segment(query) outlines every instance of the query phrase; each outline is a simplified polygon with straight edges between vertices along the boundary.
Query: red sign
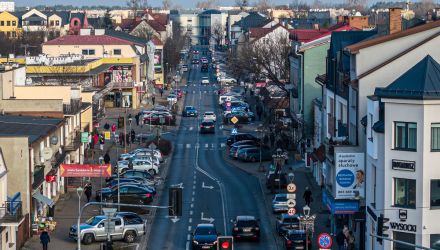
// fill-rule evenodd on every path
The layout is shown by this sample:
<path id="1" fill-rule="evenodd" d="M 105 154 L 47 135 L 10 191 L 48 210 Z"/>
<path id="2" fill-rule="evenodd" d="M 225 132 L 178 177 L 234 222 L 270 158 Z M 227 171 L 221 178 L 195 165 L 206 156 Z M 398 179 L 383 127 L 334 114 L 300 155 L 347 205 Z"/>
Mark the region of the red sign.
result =
<path id="1" fill-rule="evenodd" d="M 319 247 L 323 249 L 331 249 L 332 243 L 332 238 L 329 234 L 325 233 L 321 233 L 318 237 L 317 242 Z"/>
<path id="2" fill-rule="evenodd" d="M 111 177 L 112 173 L 112 169 L 110 164 L 106 164 L 102 165 L 98 164 L 61 164 L 60 169 L 60 176 L 65 177 Z"/>

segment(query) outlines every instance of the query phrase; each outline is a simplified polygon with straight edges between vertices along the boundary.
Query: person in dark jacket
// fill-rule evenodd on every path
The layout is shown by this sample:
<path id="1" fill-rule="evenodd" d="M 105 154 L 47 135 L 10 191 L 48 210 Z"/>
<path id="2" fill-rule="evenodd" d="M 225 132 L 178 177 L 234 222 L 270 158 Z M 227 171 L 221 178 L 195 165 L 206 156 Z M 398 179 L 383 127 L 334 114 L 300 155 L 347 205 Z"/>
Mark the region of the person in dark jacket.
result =
<path id="1" fill-rule="evenodd" d="M 40 241 L 43 247 L 43 250 L 47 250 L 48 248 L 48 244 L 50 241 L 50 237 L 47 231 L 46 230 L 42 232 L 40 236 Z"/>
<path id="2" fill-rule="evenodd" d="M 132 129 L 130 135 L 131 133 L 131 142 L 134 143 L 135 142 L 136 134 L 134 130 L 135 129 Z"/>
<path id="3" fill-rule="evenodd" d="M 92 187 L 91 183 L 87 183 L 84 188 L 84 192 L 86 196 L 87 200 L 87 202 L 90 202 L 90 199 L 92 195 Z"/>
<path id="4" fill-rule="evenodd" d="M 336 241 L 338 248 L 338 250 L 345 250 L 345 247 L 346 237 L 343 232 L 342 229 L 336 236 Z"/>
<path id="5" fill-rule="evenodd" d="M 104 162 L 105 164 L 109 164 L 110 162 L 110 157 L 107 151 L 104 156 Z"/>
<path id="6" fill-rule="evenodd" d="M 139 126 L 140 113 L 139 113 L 135 115 L 136 125 Z"/>
<path id="7" fill-rule="evenodd" d="M 130 136 L 128 132 L 126 135 L 126 140 L 127 146 L 130 146 Z"/>
<path id="8" fill-rule="evenodd" d="M 306 189 L 303 195 L 303 197 L 307 206 L 311 206 L 310 205 L 312 198 L 312 193 L 309 188 L 310 187 L 306 187 Z"/>

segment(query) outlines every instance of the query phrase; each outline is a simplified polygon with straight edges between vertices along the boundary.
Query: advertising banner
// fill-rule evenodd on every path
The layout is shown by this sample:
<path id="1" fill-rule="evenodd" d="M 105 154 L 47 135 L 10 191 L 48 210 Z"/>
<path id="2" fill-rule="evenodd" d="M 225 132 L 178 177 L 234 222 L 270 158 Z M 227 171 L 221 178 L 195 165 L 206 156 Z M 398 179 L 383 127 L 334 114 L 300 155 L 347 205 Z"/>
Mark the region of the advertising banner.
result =
<path id="1" fill-rule="evenodd" d="M 154 63 L 155 67 L 161 67 L 162 63 L 162 50 L 156 50 L 154 54 Z"/>
<path id="2" fill-rule="evenodd" d="M 61 164 L 60 167 L 60 175 L 63 177 L 111 177 L 112 173 L 112 169 L 110 164 L 102 164 L 104 165 L 96 164 Z"/>
<path id="3" fill-rule="evenodd" d="M 365 174 L 364 157 L 364 153 L 336 153 L 335 156 L 336 185 L 336 199 L 348 199 L 361 198 L 365 197 Z"/>

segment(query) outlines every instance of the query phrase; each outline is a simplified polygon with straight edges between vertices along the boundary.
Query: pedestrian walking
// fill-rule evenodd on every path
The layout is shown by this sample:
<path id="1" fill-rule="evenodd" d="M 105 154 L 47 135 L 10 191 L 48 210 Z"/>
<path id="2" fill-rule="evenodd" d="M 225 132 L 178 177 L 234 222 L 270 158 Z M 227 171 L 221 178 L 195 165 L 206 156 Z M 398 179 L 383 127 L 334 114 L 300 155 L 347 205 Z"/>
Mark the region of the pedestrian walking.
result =
<path id="1" fill-rule="evenodd" d="M 357 249 L 355 247 L 355 237 L 352 231 L 350 230 L 348 234 L 348 250 L 353 250 Z"/>
<path id="2" fill-rule="evenodd" d="M 130 136 L 127 132 L 125 139 L 126 137 L 126 142 L 127 146 L 130 146 Z"/>
<path id="3" fill-rule="evenodd" d="M 139 123 L 140 113 L 139 113 L 135 115 L 136 125 L 137 126 L 139 126 Z"/>
<path id="4" fill-rule="evenodd" d="M 129 126 L 131 126 L 132 122 L 132 116 L 130 113 L 128 116 Z"/>
<path id="5" fill-rule="evenodd" d="M 110 157 L 107 151 L 104 156 L 104 162 L 105 164 L 109 164 L 110 162 Z"/>
<path id="6" fill-rule="evenodd" d="M 119 134 L 119 140 L 120 146 L 123 146 L 124 138 L 125 138 L 123 133 L 121 131 Z"/>
<path id="7" fill-rule="evenodd" d="M 96 145 L 99 143 L 99 137 L 98 133 L 95 132 L 93 136 L 93 144 Z"/>
<path id="8" fill-rule="evenodd" d="M 155 103 L 155 96 L 153 94 L 152 99 L 152 104 L 154 107 Z"/>
<path id="9" fill-rule="evenodd" d="M 338 249 L 339 250 L 345 250 L 345 246 L 344 246 L 346 241 L 346 237 L 342 229 L 336 236 L 336 241 Z"/>
<path id="10" fill-rule="evenodd" d="M 161 98 L 163 96 L 163 92 L 164 92 L 163 88 L 160 88 L 159 90 Z"/>
<path id="11" fill-rule="evenodd" d="M 105 131 L 106 130 L 109 130 L 110 129 L 110 125 L 106 122 L 104 126 Z"/>
<path id="12" fill-rule="evenodd" d="M 43 249 L 43 250 L 47 250 L 48 248 L 48 244 L 50 241 L 50 237 L 47 231 L 45 230 L 41 233 L 40 237 L 40 241 L 42 245 Z"/>
<path id="13" fill-rule="evenodd" d="M 133 128 L 131 131 L 131 142 L 134 143 L 135 142 L 136 134 Z"/>
<path id="14" fill-rule="evenodd" d="M 306 189 L 303 195 L 303 197 L 307 206 L 310 206 L 310 204 L 312 200 L 312 193 L 309 189 L 309 187 L 306 187 Z"/>
<path id="15" fill-rule="evenodd" d="M 116 124 L 112 124 L 111 129 L 111 130 L 113 134 L 114 137 L 116 134 L 116 128 L 117 130 Z"/>
<path id="16" fill-rule="evenodd" d="M 104 149 L 105 140 L 104 138 L 104 134 L 100 134 L 99 137 L 100 150 L 103 151 Z"/>
<path id="17" fill-rule="evenodd" d="M 87 202 L 90 202 L 90 199 L 92 195 L 92 186 L 90 182 L 86 184 L 84 188 L 84 192 L 86 196 L 87 200 Z"/>

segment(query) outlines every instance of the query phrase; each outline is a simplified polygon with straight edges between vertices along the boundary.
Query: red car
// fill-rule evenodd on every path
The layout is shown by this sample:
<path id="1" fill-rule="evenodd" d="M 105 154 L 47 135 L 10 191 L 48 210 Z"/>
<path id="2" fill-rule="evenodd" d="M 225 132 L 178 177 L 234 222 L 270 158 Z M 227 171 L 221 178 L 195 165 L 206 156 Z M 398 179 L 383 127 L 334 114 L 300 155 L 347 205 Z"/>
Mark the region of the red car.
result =
<path id="1" fill-rule="evenodd" d="M 145 117 L 144 118 L 144 124 L 159 125 L 161 125 L 161 118 L 163 118 L 163 125 L 174 125 L 176 124 L 176 120 L 174 116 L 170 114 L 153 113 Z"/>
<path id="2" fill-rule="evenodd" d="M 174 93 L 177 97 L 179 99 L 183 97 L 183 91 L 180 89 L 175 89 L 177 90 L 173 90 L 172 93 L 173 95 Z"/>

